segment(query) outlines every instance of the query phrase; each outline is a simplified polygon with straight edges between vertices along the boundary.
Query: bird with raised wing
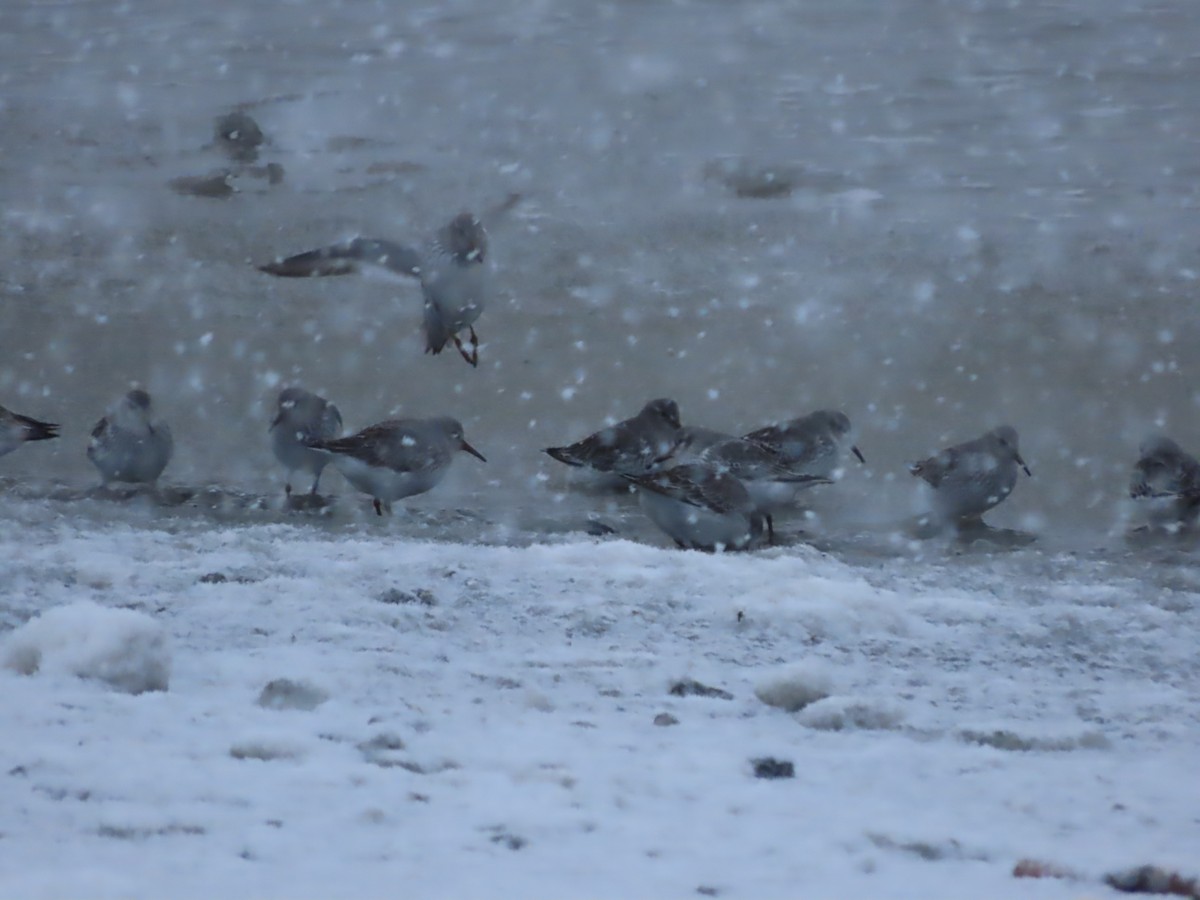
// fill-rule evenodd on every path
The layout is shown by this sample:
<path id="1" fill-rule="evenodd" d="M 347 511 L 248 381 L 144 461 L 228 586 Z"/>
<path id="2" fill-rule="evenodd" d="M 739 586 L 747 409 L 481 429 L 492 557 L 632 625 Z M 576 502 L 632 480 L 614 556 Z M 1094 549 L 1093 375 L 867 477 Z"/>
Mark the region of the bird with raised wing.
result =
<path id="1" fill-rule="evenodd" d="M 418 245 L 407 245 L 379 239 L 356 238 L 347 242 L 301 253 L 260 266 L 260 270 L 281 277 L 314 277 L 350 274 L 367 265 L 377 266 L 399 274 L 420 279 L 424 304 L 425 351 L 437 355 L 452 340 L 463 359 L 477 367 L 479 343 L 473 326 L 490 299 L 491 290 L 488 263 L 488 236 L 481 219 L 468 212 L 462 212 Z M 489 212 L 487 218 L 495 218 L 511 209 L 520 198 L 511 194 L 506 201 Z M 465 330 L 470 336 L 466 347 L 460 335 Z"/>

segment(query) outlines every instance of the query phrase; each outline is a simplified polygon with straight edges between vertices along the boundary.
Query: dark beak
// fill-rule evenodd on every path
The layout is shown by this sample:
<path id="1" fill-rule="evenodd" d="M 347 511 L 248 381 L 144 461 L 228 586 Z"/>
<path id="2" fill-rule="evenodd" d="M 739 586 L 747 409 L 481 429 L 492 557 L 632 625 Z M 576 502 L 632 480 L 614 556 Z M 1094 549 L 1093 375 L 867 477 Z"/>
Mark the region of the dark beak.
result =
<path id="1" fill-rule="evenodd" d="M 865 465 L 865 459 L 863 455 L 857 446 L 852 445 L 851 450 L 854 455 L 858 459 L 860 463 Z"/>
<path id="2" fill-rule="evenodd" d="M 1015 459 L 1025 472 L 1027 476 L 1032 477 L 1032 473 L 1019 453 L 1014 454 Z"/>
<path id="3" fill-rule="evenodd" d="M 280 410 L 272 421 L 269 427 L 269 431 L 281 422 L 284 413 Z"/>
<path id="4" fill-rule="evenodd" d="M 466 452 L 474 456 L 480 460 L 486 463 L 487 461 L 485 457 L 465 440 L 463 440 L 461 444 L 461 449 Z"/>

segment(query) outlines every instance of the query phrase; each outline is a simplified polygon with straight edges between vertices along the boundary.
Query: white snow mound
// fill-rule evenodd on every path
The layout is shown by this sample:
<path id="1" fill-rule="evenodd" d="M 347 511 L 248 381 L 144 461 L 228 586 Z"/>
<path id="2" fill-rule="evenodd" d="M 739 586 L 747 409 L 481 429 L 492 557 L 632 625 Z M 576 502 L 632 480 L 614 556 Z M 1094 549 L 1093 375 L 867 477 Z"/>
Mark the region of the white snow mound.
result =
<path id="1" fill-rule="evenodd" d="M 164 691 L 168 689 L 171 659 L 166 630 L 150 616 L 131 610 L 107 608 L 90 602 L 79 602 L 51 609 L 15 630 L 4 644 L 2 657 L 4 666 L 26 675 L 42 672 L 71 674 L 104 682 L 118 690 L 134 694 L 150 691 Z"/>
<path id="2" fill-rule="evenodd" d="M 773 670 L 761 677 L 755 687 L 755 695 L 765 704 L 792 712 L 797 711 L 814 702 L 829 696 L 832 692 L 832 681 L 825 666 L 815 661 L 805 661 L 787 665 Z"/>

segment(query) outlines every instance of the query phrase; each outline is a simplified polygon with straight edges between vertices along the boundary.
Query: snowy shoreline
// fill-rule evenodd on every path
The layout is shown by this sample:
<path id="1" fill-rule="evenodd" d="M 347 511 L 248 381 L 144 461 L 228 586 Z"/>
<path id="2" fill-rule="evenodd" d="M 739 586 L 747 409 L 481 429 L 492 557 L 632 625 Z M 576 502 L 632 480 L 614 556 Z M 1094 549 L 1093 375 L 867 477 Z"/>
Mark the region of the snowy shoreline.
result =
<path id="1" fill-rule="evenodd" d="M 1076 580 L 1040 585 L 1012 579 L 1006 557 L 966 570 L 893 561 L 870 572 L 801 546 L 736 557 L 677 552 L 620 541 L 582 541 L 519 548 L 437 543 L 273 525 L 157 530 L 118 524 L 104 530 L 63 520 L 34 523 L 5 538 L 4 621 L 13 626 L 46 609 L 83 600 L 143 612 L 167 629 L 174 657 L 169 691 L 128 696 L 68 675 L 3 673 L 8 744 L 2 760 L 12 798 L 0 823 L 8 848 L 0 879 L 7 895 L 352 896 L 440 896 L 693 896 L 699 887 L 727 895 L 1012 896 L 1014 863 L 1031 856 L 1095 875 L 1148 862 L 1187 871 L 1198 835 L 1191 775 L 1200 741 L 1193 641 L 1198 613 L 1194 589 L 1131 600 L 1135 585 L 1100 566 L 1078 566 Z M 311 711 L 262 708 L 255 702 L 268 682 L 285 678 L 307 683 L 330 697 Z M 762 703 L 754 691 L 781 680 L 830 694 L 795 715 Z M 795 779 L 755 780 L 750 760 L 765 756 L 793 762 Z M 689 677 L 729 692 L 733 699 L 671 696 L 670 684 Z M 1039 896 L 1078 896 L 1078 883 L 1040 882 Z M 679 724 L 653 724 L 665 712 Z"/>

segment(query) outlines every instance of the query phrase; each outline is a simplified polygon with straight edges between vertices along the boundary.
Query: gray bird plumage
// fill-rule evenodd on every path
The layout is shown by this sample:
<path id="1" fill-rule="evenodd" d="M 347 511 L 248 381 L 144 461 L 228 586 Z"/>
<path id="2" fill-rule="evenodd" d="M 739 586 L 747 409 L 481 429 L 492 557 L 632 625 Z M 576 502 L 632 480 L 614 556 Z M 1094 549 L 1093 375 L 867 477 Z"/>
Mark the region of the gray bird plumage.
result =
<path id="1" fill-rule="evenodd" d="M 716 445 L 737 439 L 736 435 L 700 426 L 682 426 L 679 432 L 679 440 L 671 460 L 674 465 L 693 463 L 702 461 L 704 453 Z"/>
<path id="2" fill-rule="evenodd" d="M 911 464 L 909 469 L 912 474 L 921 478 L 933 488 L 933 514 L 942 523 L 959 523 L 979 519 L 981 515 L 1004 500 L 1014 488 L 1020 466 L 1028 476 L 1032 474 L 1019 453 L 1017 432 L 1010 426 L 999 426 L 977 439 L 947 448 L 934 456 Z"/>
<path id="3" fill-rule="evenodd" d="M 0 405 L 0 457 L 12 452 L 27 442 L 57 438 L 59 425 L 40 421 L 11 411 Z"/>
<path id="4" fill-rule="evenodd" d="M 596 432 L 577 442 L 567 446 L 546 448 L 544 452 L 567 465 L 578 467 L 589 467 L 601 472 L 610 472 L 621 475 L 641 475 L 656 469 L 671 457 L 679 443 L 681 435 L 679 406 L 671 399 L 656 399 L 647 403 L 637 415 Z"/>
<path id="5" fill-rule="evenodd" d="M 87 451 L 88 458 L 100 472 L 103 482 L 154 483 L 168 464 L 173 454 L 173 440 L 170 428 L 163 422 L 155 418 L 150 395 L 142 390 L 133 390 L 116 402 L 93 429 Z"/>
<path id="6" fill-rule="evenodd" d="M 759 510 L 743 484 L 736 477 L 705 463 L 687 463 L 664 471 L 641 475 L 625 475 L 627 479 L 638 487 L 640 505 L 647 516 L 682 548 L 710 551 L 748 549 L 762 537 L 767 519 Z"/>
<path id="7" fill-rule="evenodd" d="M 808 415 L 753 431 L 743 436 L 777 452 L 797 472 L 831 479 L 841 469 L 844 452 L 848 449 L 863 464 L 865 459 L 857 446 L 850 440 L 852 429 L 849 417 L 837 410 L 818 410 Z"/>
<path id="8" fill-rule="evenodd" d="M 468 452 L 486 463 L 485 457 L 465 440 L 462 424 L 449 416 L 429 419 L 411 419 L 389 420 L 371 426 L 351 436 L 330 440 L 313 441 L 309 446 L 331 454 L 333 464 L 353 486 L 372 497 L 376 513 L 382 516 L 384 509 L 390 510 L 393 501 L 428 491 L 444 479 L 456 451 Z"/>
<path id="9" fill-rule="evenodd" d="M 744 484 L 757 509 L 768 515 L 768 530 L 774 532 L 769 515 L 771 511 L 785 507 L 794 502 L 799 491 L 818 485 L 834 483 L 830 477 L 809 472 L 810 465 L 807 460 L 795 462 L 771 447 L 746 438 L 732 438 L 712 445 L 702 453 L 701 460 L 719 471 L 732 475 Z"/>
<path id="10" fill-rule="evenodd" d="M 330 460 L 330 454 L 313 448 L 313 443 L 335 439 L 341 435 L 344 426 L 338 408 L 324 398 L 298 387 L 288 387 L 280 393 L 277 405 L 277 413 L 269 429 L 273 453 L 278 461 L 288 470 L 286 494 L 292 493 L 291 477 L 294 472 L 306 472 L 314 477 L 310 493 L 316 496 L 322 471 Z"/>

